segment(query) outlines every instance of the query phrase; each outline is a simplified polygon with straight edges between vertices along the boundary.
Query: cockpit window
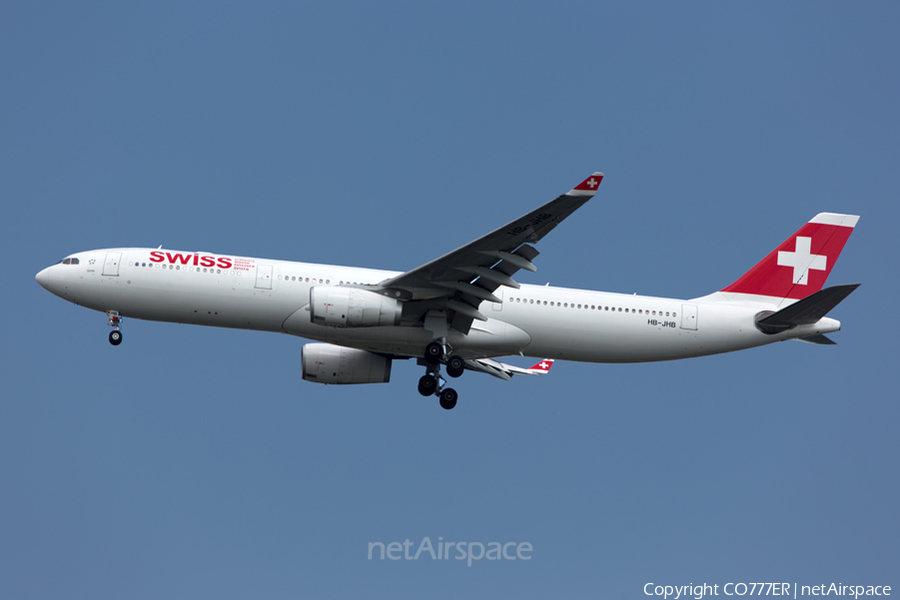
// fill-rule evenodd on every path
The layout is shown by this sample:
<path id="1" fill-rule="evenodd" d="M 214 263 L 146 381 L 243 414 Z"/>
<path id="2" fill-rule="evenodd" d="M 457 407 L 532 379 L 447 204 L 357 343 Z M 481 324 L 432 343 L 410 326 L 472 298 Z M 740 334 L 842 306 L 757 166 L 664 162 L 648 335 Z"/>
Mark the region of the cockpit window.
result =
<path id="1" fill-rule="evenodd" d="M 70 264 L 75 265 L 79 264 L 79 259 L 77 258 L 72 258 Z"/>
<path id="2" fill-rule="evenodd" d="M 79 259 L 77 258 L 65 258 L 61 263 L 61 264 L 66 265 L 72 264 L 73 265 L 78 265 L 79 263 Z"/>

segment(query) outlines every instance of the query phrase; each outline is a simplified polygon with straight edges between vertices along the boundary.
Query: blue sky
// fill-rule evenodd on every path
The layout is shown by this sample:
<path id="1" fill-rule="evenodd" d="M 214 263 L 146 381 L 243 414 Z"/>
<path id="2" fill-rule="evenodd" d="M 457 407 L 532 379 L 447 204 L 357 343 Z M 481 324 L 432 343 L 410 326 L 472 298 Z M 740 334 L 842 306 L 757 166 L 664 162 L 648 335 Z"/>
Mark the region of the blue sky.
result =
<path id="1" fill-rule="evenodd" d="M 639 598 L 645 585 L 771 581 L 898 586 L 899 550 L 897 348 L 889 299 L 897 297 L 898 51 L 895 3 L 688 4 L 504 3 L 47 3 L 7 3 L 0 7 L 0 181 L 4 277 L 0 419 L 0 596 L 11 598 L 226 598 L 552 596 Z M 550 376 L 502 381 L 470 373 L 456 383 L 461 404 L 449 413 L 414 390 L 421 368 L 399 362 L 389 385 L 322 387 L 300 380 L 299 338 L 127 320 L 123 346 L 109 346 L 104 315 L 65 303 L 37 286 L 33 274 L 73 251 L 116 246 L 148 246 L 405 270 L 453 249 L 563 193 L 595 169 L 608 174 L 595 198 L 539 244 L 538 273 L 519 276 L 523 282 L 689 298 L 725 287 L 819 211 L 862 215 L 828 282 L 863 284 L 831 314 L 844 323 L 834 348 L 788 343 L 722 356 L 650 365 L 557 364 Z M 368 561 L 367 544 L 425 538 L 473 542 L 530 542 L 531 561 Z"/>

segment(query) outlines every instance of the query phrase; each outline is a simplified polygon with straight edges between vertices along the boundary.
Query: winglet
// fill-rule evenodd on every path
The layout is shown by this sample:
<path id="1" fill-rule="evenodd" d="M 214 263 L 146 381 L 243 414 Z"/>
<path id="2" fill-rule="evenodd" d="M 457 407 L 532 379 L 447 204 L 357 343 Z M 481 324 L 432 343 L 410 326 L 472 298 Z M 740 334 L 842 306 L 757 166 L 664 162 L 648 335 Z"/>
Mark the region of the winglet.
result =
<path id="1" fill-rule="evenodd" d="M 576 187 L 569 191 L 566 195 L 571 196 L 594 196 L 598 187 L 604 176 L 604 174 L 599 172 L 595 172 Z"/>
<path id="2" fill-rule="evenodd" d="M 544 359 L 538 363 L 528 369 L 529 374 L 540 375 L 544 375 L 548 373 L 554 362 L 554 359 Z"/>

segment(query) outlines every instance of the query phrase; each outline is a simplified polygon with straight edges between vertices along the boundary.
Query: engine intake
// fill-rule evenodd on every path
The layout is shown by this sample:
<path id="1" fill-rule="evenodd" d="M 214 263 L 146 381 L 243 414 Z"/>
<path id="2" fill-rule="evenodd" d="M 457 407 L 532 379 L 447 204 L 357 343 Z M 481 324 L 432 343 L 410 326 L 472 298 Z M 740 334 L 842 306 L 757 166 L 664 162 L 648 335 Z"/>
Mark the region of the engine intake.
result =
<path id="1" fill-rule="evenodd" d="M 371 292 L 354 288 L 317 286 L 310 289 L 310 317 L 312 323 L 334 327 L 363 327 L 399 325 L 402 313 L 402 301 Z"/>
<path id="2" fill-rule="evenodd" d="M 302 378 L 307 381 L 328 384 L 388 383 L 390 378 L 392 359 L 363 350 L 342 347 L 324 343 L 311 343 L 303 346 L 301 352 Z"/>

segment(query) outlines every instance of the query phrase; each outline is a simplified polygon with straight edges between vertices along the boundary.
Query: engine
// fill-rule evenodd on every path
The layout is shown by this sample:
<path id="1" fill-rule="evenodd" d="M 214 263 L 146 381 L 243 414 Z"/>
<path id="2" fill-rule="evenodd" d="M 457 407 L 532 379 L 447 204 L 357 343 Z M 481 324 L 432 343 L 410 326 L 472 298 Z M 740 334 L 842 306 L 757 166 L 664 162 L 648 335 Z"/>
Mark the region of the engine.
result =
<path id="1" fill-rule="evenodd" d="M 303 346 L 301 352 L 302 378 L 307 381 L 330 384 L 388 383 L 390 378 L 392 359 L 363 350 L 347 348 L 325 343 L 311 343 Z"/>
<path id="2" fill-rule="evenodd" d="M 318 286 L 310 288 L 310 314 L 312 323 L 335 327 L 363 327 L 399 325 L 402 312 L 402 301 L 364 290 L 342 287 Z"/>

